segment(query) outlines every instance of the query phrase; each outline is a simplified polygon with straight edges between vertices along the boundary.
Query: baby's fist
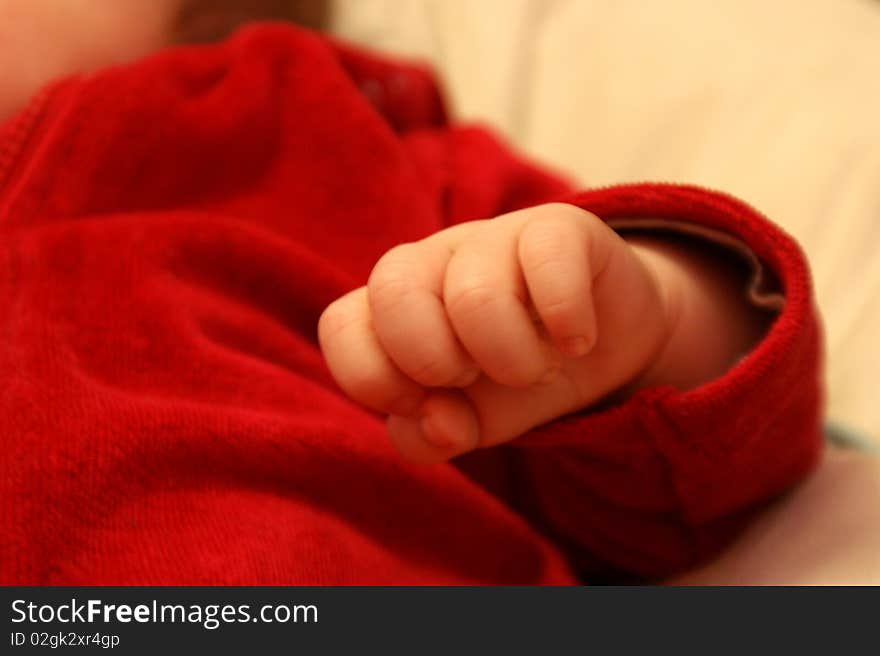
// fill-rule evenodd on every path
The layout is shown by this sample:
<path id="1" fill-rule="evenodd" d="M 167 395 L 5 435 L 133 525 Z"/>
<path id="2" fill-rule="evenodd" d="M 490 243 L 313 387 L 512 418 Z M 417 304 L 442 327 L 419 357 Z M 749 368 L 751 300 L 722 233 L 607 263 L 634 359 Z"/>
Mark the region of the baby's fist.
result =
<path id="1" fill-rule="evenodd" d="M 550 204 L 451 227 L 418 242 L 398 245 L 377 262 L 366 285 L 331 303 L 319 320 L 318 335 L 328 366 L 341 388 L 355 400 L 388 415 L 391 441 L 404 456 L 421 463 L 442 461 L 477 447 L 491 446 L 511 439 L 536 426 L 586 406 L 633 380 L 657 355 L 669 333 L 669 307 L 655 275 L 634 250 L 598 218 L 571 205 Z"/>

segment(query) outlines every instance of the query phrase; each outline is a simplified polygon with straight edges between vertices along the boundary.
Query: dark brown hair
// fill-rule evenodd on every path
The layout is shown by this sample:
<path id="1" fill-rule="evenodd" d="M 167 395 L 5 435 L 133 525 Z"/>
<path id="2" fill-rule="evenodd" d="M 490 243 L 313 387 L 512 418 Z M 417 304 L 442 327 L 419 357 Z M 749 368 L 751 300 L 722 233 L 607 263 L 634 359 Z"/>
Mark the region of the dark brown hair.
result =
<path id="1" fill-rule="evenodd" d="M 173 42 L 188 43 L 210 42 L 223 39 L 245 22 L 259 20 L 278 20 L 289 21 L 313 29 L 324 29 L 329 25 L 332 4 L 327 0 L 185 0 L 178 13 L 174 26 Z"/>

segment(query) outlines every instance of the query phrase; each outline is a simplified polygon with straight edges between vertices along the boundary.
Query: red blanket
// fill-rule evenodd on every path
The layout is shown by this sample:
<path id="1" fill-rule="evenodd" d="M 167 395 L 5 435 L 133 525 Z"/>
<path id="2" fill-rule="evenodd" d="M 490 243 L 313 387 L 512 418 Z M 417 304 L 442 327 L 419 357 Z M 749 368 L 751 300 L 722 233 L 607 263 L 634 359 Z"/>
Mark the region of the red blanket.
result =
<path id="1" fill-rule="evenodd" d="M 516 158 L 483 129 L 450 125 L 430 73 L 356 52 L 295 28 L 257 25 L 219 46 L 173 49 L 132 65 L 58 83 L 0 130 L 0 584 L 566 583 L 625 574 L 660 578 L 712 555 L 756 508 L 806 475 L 820 454 L 819 332 L 803 255 L 789 238 L 743 203 L 702 189 L 638 184 L 574 195 L 564 181 Z M 364 282 L 374 261 L 394 243 L 419 239 L 447 225 L 550 200 L 574 202 L 606 219 L 644 215 L 692 222 L 729 233 L 745 242 L 779 278 L 787 305 L 757 348 L 721 379 L 689 392 L 649 388 L 617 407 L 579 413 L 452 465 L 417 468 L 392 453 L 380 418 L 348 401 L 333 384 L 316 345 L 316 320 L 327 303 Z"/>

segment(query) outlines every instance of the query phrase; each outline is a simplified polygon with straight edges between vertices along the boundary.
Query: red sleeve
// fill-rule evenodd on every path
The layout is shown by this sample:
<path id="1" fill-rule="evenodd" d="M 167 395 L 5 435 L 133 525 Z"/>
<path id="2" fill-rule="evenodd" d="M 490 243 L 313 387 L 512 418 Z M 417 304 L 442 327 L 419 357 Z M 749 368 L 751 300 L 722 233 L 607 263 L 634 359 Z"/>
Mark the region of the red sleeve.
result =
<path id="1" fill-rule="evenodd" d="M 669 387 L 643 390 L 619 406 L 576 414 L 541 427 L 516 441 L 506 454 L 504 474 L 487 462 L 464 466 L 479 478 L 488 472 L 490 484 L 516 502 L 521 511 L 566 549 L 577 570 L 589 580 L 628 573 L 656 579 L 680 571 L 716 554 L 757 509 L 804 478 L 817 463 L 822 447 L 822 410 L 820 328 L 812 297 L 810 278 L 802 252 L 789 236 L 747 205 L 731 197 L 701 188 L 670 185 L 638 184 L 587 191 L 565 199 L 609 221 L 643 217 L 688 224 L 721 233 L 747 245 L 763 267 L 777 278 L 786 302 L 763 340 L 724 376 L 686 393 Z"/>

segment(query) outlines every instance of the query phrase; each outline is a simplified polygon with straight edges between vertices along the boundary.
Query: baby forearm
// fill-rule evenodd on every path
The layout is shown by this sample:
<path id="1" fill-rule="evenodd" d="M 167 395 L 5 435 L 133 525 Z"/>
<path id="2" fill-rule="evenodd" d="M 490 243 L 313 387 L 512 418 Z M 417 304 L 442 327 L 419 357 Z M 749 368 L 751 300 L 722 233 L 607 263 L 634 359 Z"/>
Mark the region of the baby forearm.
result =
<path id="1" fill-rule="evenodd" d="M 671 385 L 680 389 L 690 389 L 720 376 L 753 348 L 769 325 L 773 315 L 749 303 L 745 291 L 748 274 L 744 266 L 736 257 L 720 247 L 685 237 L 673 236 L 639 235 L 627 237 L 627 241 L 656 278 L 669 306 L 669 336 L 666 344 L 650 366 L 628 389 L 632 390 L 662 384 Z"/>

